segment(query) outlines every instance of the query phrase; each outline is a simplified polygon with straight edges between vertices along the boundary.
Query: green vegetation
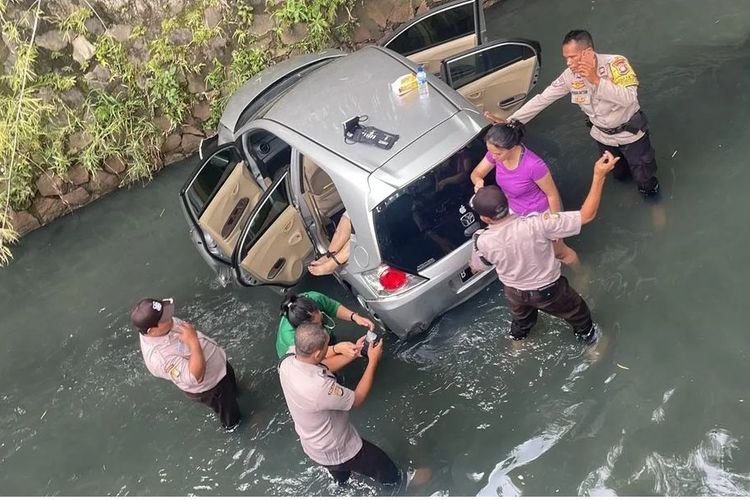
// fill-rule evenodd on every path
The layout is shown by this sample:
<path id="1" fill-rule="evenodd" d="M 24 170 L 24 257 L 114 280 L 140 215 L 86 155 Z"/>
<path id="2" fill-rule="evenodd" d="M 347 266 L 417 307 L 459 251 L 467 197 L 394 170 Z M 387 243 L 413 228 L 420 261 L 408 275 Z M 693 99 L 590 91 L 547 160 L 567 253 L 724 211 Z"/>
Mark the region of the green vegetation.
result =
<path id="1" fill-rule="evenodd" d="M 211 107 L 211 116 L 202 126 L 207 130 L 215 129 L 228 98 L 251 77 L 286 54 L 320 49 L 347 42 L 355 21 L 349 13 L 355 0 L 305 0 L 267 1 L 264 14 L 271 14 L 276 23 L 276 35 L 270 42 L 275 51 L 259 45 L 252 28 L 256 13 L 247 1 L 196 0 L 177 15 L 163 19 L 159 26 L 134 26 L 127 41 L 122 42 L 109 35 L 94 35 L 85 25 L 95 14 L 86 2 L 63 18 L 45 12 L 45 2 L 37 1 L 24 12 L 16 0 L 0 0 L 0 29 L 15 58 L 12 68 L 0 77 L 0 147 L 5 152 L 0 168 L 0 267 L 12 257 L 8 246 L 18 238 L 10 224 L 10 210 L 26 210 L 35 195 L 35 181 L 43 172 L 63 176 L 75 165 L 81 165 L 93 174 L 101 169 L 106 157 L 118 157 L 128 166 L 124 182 L 149 179 L 162 163 L 160 148 L 165 133 L 155 125 L 157 117 L 166 117 L 173 129 L 185 123 L 194 104 L 204 98 Z M 61 50 L 49 50 L 38 47 L 36 40 L 42 30 L 59 29 L 67 43 L 83 35 L 94 47 L 94 57 L 80 64 L 73 61 L 71 44 Z M 306 34 L 296 43 L 285 47 L 279 34 L 293 29 Z M 205 92 L 192 93 L 188 90 L 191 81 L 205 83 Z M 211 23 L 207 22 L 205 12 L 212 7 L 216 15 Z M 65 97 L 72 92 L 82 96 L 77 100 Z M 132 54 L 135 44 L 140 44 L 137 57 Z M 214 54 L 208 62 L 204 54 L 208 52 Z"/>

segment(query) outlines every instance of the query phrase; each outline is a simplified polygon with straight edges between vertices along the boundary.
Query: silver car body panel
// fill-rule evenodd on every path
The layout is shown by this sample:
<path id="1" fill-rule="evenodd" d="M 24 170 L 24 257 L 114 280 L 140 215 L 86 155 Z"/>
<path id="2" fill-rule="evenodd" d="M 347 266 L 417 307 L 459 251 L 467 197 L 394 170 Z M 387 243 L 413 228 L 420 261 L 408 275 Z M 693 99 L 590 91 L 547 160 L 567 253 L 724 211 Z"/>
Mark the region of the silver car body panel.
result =
<path id="1" fill-rule="evenodd" d="M 382 263 L 373 220 L 373 208 L 445 160 L 476 137 L 488 123 L 473 105 L 437 77 L 429 74 L 430 92 L 428 97 L 421 99 L 416 91 L 398 98 L 391 90 L 390 82 L 414 69 L 414 64 L 394 52 L 378 47 L 368 47 L 345 57 L 337 51 L 291 59 L 260 74 L 232 97 L 222 117 L 222 125 L 226 130 L 218 143 L 234 141 L 247 132 L 257 129 L 268 131 L 291 146 L 294 154 L 302 154 L 311 159 L 331 177 L 354 226 L 350 261 L 336 275 L 372 314 L 400 336 L 424 330 L 441 314 L 465 301 L 496 279 L 494 270 L 482 272 L 465 281 L 460 278 L 468 263 L 472 251 L 470 239 L 447 255 L 419 271 L 425 282 L 401 294 L 387 298 L 377 297 L 361 274 L 378 268 Z M 327 58 L 335 59 L 311 72 L 289 89 L 254 119 L 234 130 L 240 115 L 264 90 L 284 76 L 315 61 Z M 364 123 L 400 135 L 392 150 L 382 150 L 371 145 L 347 144 L 344 139 L 342 122 L 357 115 L 368 115 L 369 119 Z M 304 217 L 310 214 L 301 195 L 299 172 L 290 175 L 290 199 Z M 292 158 L 291 167 L 300 168 L 299 158 Z M 321 241 L 313 241 L 319 251 L 326 251 Z"/>
<path id="2" fill-rule="evenodd" d="M 334 61 L 311 73 L 291 89 L 266 112 L 265 118 L 282 123 L 292 124 L 295 129 L 313 141 L 322 145 L 369 172 L 376 170 L 429 131 L 434 126 L 448 119 L 459 111 L 458 107 L 441 93 L 430 94 L 429 103 L 414 91 L 400 97 L 394 94 L 389 84 L 400 77 L 413 71 L 413 67 L 405 59 L 386 49 L 370 46 Z M 392 149 L 386 150 L 368 145 L 346 143 L 342 123 L 357 116 L 367 116 L 367 121 L 362 125 L 375 127 L 400 136 Z M 315 107 L 310 106 L 311 99 L 315 99 Z"/>
<path id="3" fill-rule="evenodd" d="M 302 55 L 288 59 L 273 65 L 259 73 L 237 90 L 230 98 L 221 116 L 219 126 L 219 143 L 229 142 L 237 128 L 237 123 L 244 110 L 256 99 L 280 80 L 293 73 L 314 63 L 346 55 L 346 53 L 335 49 L 331 49 L 319 53 Z"/>

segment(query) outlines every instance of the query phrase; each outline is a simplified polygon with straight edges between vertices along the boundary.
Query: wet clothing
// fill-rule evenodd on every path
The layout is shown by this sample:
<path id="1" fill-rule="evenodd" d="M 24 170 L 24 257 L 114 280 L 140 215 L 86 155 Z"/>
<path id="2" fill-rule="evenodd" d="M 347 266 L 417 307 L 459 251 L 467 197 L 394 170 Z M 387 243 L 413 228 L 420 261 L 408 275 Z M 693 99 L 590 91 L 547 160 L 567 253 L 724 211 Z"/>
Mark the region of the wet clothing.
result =
<path id="1" fill-rule="evenodd" d="M 401 478 L 401 473 L 397 466 L 383 450 L 368 441 L 363 440 L 363 445 L 359 452 L 351 459 L 339 465 L 327 466 L 327 468 L 336 481 L 342 485 L 347 482 L 353 472 L 357 473 L 370 477 L 383 484 L 397 484 Z"/>
<path id="2" fill-rule="evenodd" d="M 628 161 L 631 172 L 642 192 L 658 189 L 658 182 L 654 176 L 656 164 L 648 135 L 648 128 L 645 116 L 640 109 L 637 92 L 639 83 L 636 74 L 626 58 L 619 55 L 596 54 L 597 71 L 600 78 L 599 84 L 595 86 L 584 78 L 575 74 L 568 68 L 541 93 L 530 100 L 508 118 L 527 123 L 550 104 L 570 93 L 572 103 L 577 104 L 586 115 L 592 125 L 590 134 L 595 141 L 602 145 L 616 148 L 635 143 L 645 137 L 645 142 L 636 149 L 651 151 L 651 159 Z"/>
<path id="3" fill-rule="evenodd" d="M 349 413 L 354 403 L 354 391 L 340 385 L 333 374 L 323 365 L 314 365 L 300 361 L 293 355 L 288 355 L 279 362 L 279 375 L 286 402 L 304 451 L 314 461 L 326 467 L 337 481 L 342 484 L 348 480 L 352 472 L 363 474 L 385 484 L 396 484 L 400 478 L 400 472 L 394 463 L 380 448 L 362 439 L 349 420 Z"/>
<path id="4" fill-rule="evenodd" d="M 509 207 L 514 214 L 525 215 L 544 212 L 550 208 L 546 194 L 541 189 L 535 182 L 549 174 L 549 170 L 544 161 L 532 151 L 524 146 L 517 167 L 509 170 L 501 161 L 496 161 L 489 151 L 484 158 L 495 166 L 495 176 L 497 185 L 501 188 L 507 198 Z"/>
<path id="5" fill-rule="evenodd" d="M 314 461 L 324 466 L 341 464 L 353 458 L 362 449 L 362 440 L 354 427 L 349 421 L 349 412 L 354 402 L 354 392 L 338 384 L 334 375 L 324 365 L 314 365 L 300 361 L 294 356 L 288 356 L 279 363 L 279 374 L 284 396 L 305 453 Z"/>
<path id="6" fill-rule="evenodd" d="M 505 285 L 504 292 L 511 310 L 511 335 L 517 339 L 525 337 L 536 323 L 539 309 L 564 320 L 570 324 L 577 335 L 584 337 L 591 333 L 593 325 L 589 309 L 585 302 L 561 274 L 561 265 L 554 255 L 553 240 L 579 234 L 581 229 L 581 213 L 577 211 L 535 215 L 526 217 L 508 216 L 505 220 L 489 226 L 487 230 L 476 233 L 471 263 L 473 269 L 487 269 L 494 266 L 501 282 Z"/>
<path id="7" fill-rule="evenodd" d="M 539 310 L 564 320 L 573 328 L 575 334 L 580 337 L 586 336 L 591 330 L 593 326 L 590 311 L 585 301 L 569 284 L 565 277 L 561 276 L 557 281 L 541 289 L 530 291 L 519 290 L 506 285 L 504 289 L 505 296 L 510 307 L 512 319 L 510 335 L 517 340 L 526 337 L 537 321 Z"/>
<path id="8" fill-rule="evenodd" d="M 190 348 L 180 340 L 174 328 L 183 321 L 178 318 L 173 317 L 173 329 L 164 336 L 156 337 L 140 335 L 140 344 L 146 367 L 154 376 L 168 380 L 172 382 L 185 392 L 196 393 L 204 392 L 216 386 L 226 374 L 227 357 L 224 350 L 213 340 L 198 331 L 197 334 L 205 362 L 205 370 L 203 380 L 199 383 L 189 370 Z"/>
<path id="9" fill-rule="evenodd" d="M 217 413 L 224 428 L 230 429 L 239 423 L 241 416 L 237 399 L 237 388 L 235 374 L 233 369 L 228 362 L 226 365 L 226 376 L 214 387 L 205 392 L 194 394 L 195 393 L 184 392 L 187 397 L 191 400 L 205 404 L 210 407 Z"/>
<path id="10" fill-rule="evenodd" d="M 657 167 L 655 159 L 655 152 L 650 142 L 650 138 L 648 132 L 638 140 L 629 144 L 624 144 L 617 147 L 610 146 L 597 142 L 600 152 L 608 151 L 621 159 L 614 165 L 613 176 L 621 181 L 631 175 L 643 194 L 655 194 L 659 188 L 655 174 Z"/>
<path id="11" fill-rule="evenodd" d="M 561 262 L 555 258 L 552 240 L 559 239 L 579 234 L 581 229 L 581 216 L 579 211 L 550 214 L 532 215 L 527 217 L 509 216 L 499 223 L 490 225 L 486 230 L 477 233 L 474 251 L 472 255 L 472 267 L 486 269 L 494 265 L 501 283 L 522 290 L 536 290 L 554 282 L 561 276 Z M 481 262 L 481 255 L 490 265 Z"/>
<path id="12" fill-rule="evenodd" d="M 276 343 L 277 356 L 281 358 L 288 352 L 290 347 L 294 346 L 294 341 L 295 329 L 284 314 L 282 314 L 278 327 Z M 335 318 L 340 304 L 339 302 L 321 293 L 314 291 L 310 291 L 299 294 L 312 300 L 317 304 L 320 311 L 331 318 Z M 331 335 L 331 330 L 326 329 Z M 327 324 L 324 319 L 324 326 Z"/>
<path id="13" fill-rule="evenodd" d="M 225 351 L 214 341 L 200 332 L 197 332 L 205 363 L 204 379 L 199 383 L 189 370 L 190 348 L 179 339 L 174 327 L 183 322 L 179 318 L 173 317 L 174 326 L 165 336 L 155 337 L 140 335 L 140 344 L 146 367 L 154 376 L 171 381 L 183 391 L 189 399 L 208 405 L 217 413 L 224 428 L 232 428 L 240 422 L 240 412 L 237 400 L 237 389 L 234 371 L 227 360 Z"/>

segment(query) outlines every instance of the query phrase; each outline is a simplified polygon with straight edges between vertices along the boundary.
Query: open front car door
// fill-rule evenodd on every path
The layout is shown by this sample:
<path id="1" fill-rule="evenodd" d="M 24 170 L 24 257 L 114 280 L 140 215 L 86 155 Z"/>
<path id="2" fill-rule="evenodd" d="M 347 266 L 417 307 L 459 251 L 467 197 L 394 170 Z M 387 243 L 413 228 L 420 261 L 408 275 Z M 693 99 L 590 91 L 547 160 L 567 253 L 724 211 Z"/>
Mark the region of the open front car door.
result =
<path id="1" fill-rule="evenodd" d="M 505 119 L 523 104 L 532 88 L 537 82 L 541 66 L 541 49 L 539 43 L 535 41 L 518 39 L 494 42 L 471 49 L 443 60 L 441 66 L 441 78 L 482 111 L 490 111 Z"/>
<path id="2" fill-rule="evenodd" d="M 381 45 L 425 66 L 426 73 L 439 74 L 440 64 L 443 59 L 476 46 L 481 42 L 483 27 L 483 13 L 480 0 L 457 0 L 430 10 L 404 25 Z"/>
<path id="3" fill-rule="evenodd" d="M 313 254 L 313 245 L 307 233 L 300 213 L 289 201 L 287 183 L 290 174 L 288 168 L 271 186 L 257 204 L 242 232 L 232 258 L 232 264 L 238 282 L 244 286 L 273 285 L 288 287 L 296 284 L 304 273 L 306 263 Z"/>

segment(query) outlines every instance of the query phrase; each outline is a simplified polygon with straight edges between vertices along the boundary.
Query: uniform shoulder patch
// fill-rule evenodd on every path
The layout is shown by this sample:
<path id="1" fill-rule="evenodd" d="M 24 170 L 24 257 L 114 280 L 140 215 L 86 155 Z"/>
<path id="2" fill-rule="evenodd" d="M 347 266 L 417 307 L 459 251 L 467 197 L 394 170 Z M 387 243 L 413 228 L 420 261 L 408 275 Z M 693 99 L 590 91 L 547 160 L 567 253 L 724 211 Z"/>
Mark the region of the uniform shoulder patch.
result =
<path id="1" fill-rule="evenodd" d="M 560 218 L 560 214 L 556 213 L 544 212 L 542 216 L 543 220 L 547 221 L 548 220 L 555 220 Z"/>
<path id="2" fill-rule="evenodd" d="M 167 371 L 170 377 L 175 381 L 179 379 L 181 373 L 178 368 L 174 365 L 171 365 L 167 367 Z"/>
<path id="3" fill-rule="evenodd" d="M 639 84 L 636 73 L 625 57 L 617 56 L 609 63 L 613 82 L 617 85 L 625 87 L 636 86 Z"/>
<path id="4" fill-rule="evenodd" d="M 337 384 L 332 384 L 329 389 L 328 394 L 340 397 L 343 397 L 344 393 L 343 388 L 341 387 Z"/>

